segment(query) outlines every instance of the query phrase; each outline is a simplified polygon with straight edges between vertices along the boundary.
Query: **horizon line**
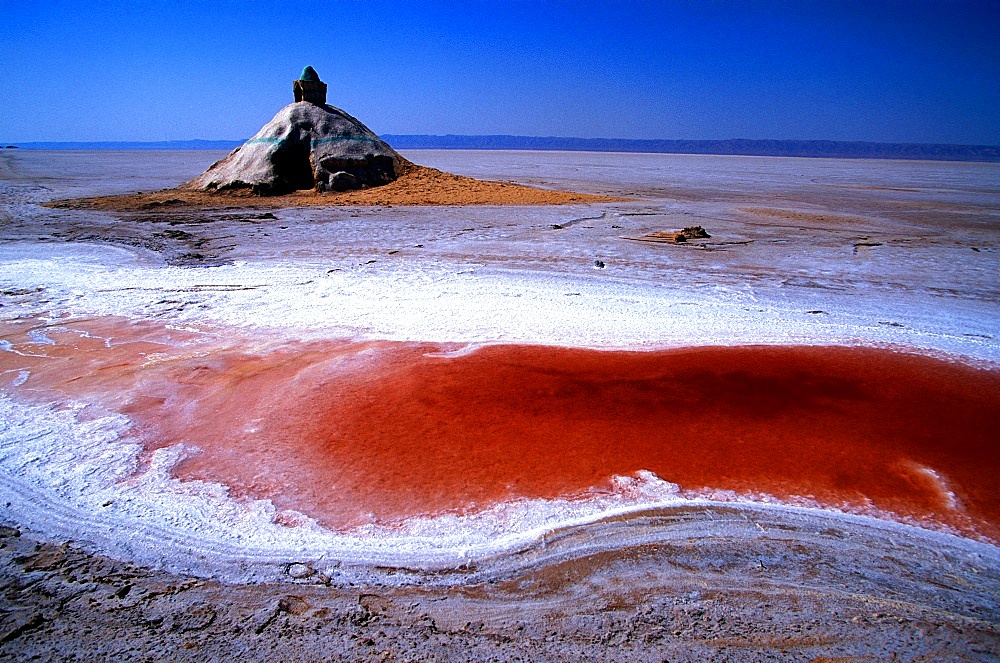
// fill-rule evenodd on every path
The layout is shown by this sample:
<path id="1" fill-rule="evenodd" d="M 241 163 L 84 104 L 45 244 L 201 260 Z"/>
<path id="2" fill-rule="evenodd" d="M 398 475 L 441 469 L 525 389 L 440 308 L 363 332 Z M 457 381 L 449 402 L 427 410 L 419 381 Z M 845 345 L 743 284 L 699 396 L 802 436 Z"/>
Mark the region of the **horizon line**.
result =
<path id="1" fill-rule="evenodd" d="M 547 136 L 525 136 L 509 134 L 387 134 L 379 136 L 395 149 L 570 151 L 714 155 L 925 160 L 985 162 L 1000 162 L 1000 145 L 985 145 L 942 143 L 900 143 L 869 141 L 848 141 L 821 139 L 665 139 L 593 138 Z M 112 140 L 94 141 L 24 141 L 0 142 L 0 149 L 19 148 L 34 150 L 231 150 L 245 144 L 249 139 L 189 139 L 185 140 L 139 141 Z"/>
<path id="2" fill-rule="evenodd" d="M 1000 144 L 921 141 L 893 141 L 846 139 L 753 138 L 734 137 L 721 139 L 695 138 L 639 138 L 562 136 L 552 135 L 496 134 L 413 133 L 405 134 L 386 133 L 377 135 L 384 140 L 386 137 L 399 138 L 494 138 L 540 140 L 558 140 L 592 142 L 608 141 L 638 143 L 719 143 L 734 142 L 757 143 L 821 143 L 844 144 L 935 146 L 987 148 L 1000 148 Z M 44 145 L 85 144 L 161 144 L 184 143 L 246 143 L 251 137 L 237 139 L 221 138 L 204 138 L 149 140 L 108 139 L 94 140 L 26 140 L 8 141 L 0 140 L 0 150 L 9 146 Z"/>

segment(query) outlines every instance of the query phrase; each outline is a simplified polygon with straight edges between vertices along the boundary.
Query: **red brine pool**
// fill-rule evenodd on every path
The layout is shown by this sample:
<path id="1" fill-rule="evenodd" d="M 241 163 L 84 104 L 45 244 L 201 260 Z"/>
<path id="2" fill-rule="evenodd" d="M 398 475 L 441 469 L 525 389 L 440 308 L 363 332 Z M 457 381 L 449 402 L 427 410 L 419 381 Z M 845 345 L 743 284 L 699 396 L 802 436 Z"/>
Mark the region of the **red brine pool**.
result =
<path id="1" fill-rule="evenodd" d="M 612 477 L 646 470 L 691 492 L 730 491 L 896 514 L 1000 541 L 1000 371 L 910 353 L 861 347 L 761 346 L 688 348 L 656 351 L 609 351 L 537 346 L 497 345 L 460 353 L 454 344 L 324 341 L 257 344 L 227 335 L 227 340 L 119 320 L 65 322 L 63 331 L 48 331 L 44 343 L 8 326 L 9 351 L 0 354 L 6 392 L 25 398 L 91 398 L 134 419 L 134 436 L 150 450 L 182 442 L 200 449 L 174 468 L 178 477 L 222 482 L 239 495 L 271 499 L 278 509 L 300 511 L 335 529 L 371 522 L 391 523 L 416 515 L 475 511 L 505 500 L 585 496 L 610 487 Z M 11 378 L 31 373 L 18 387 Z"/>

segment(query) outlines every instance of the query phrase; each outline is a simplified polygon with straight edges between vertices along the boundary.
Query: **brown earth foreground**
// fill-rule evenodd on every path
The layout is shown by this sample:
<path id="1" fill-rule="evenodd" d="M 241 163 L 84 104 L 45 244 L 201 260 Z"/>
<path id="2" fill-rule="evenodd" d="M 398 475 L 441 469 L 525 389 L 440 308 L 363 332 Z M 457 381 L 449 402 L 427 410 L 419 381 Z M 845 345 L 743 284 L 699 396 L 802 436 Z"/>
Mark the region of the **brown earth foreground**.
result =
<path id="1" fill-rule="evenodd" d="M 217 192 L 180 188 L 167 189 L 154 192 L 51 201 L 46 206 L 62 209 L 85 209 L 119 211 L 140 211 L 167 208 L 203 208 L 236 205 L 245 208 L 277 209 L 295 207 L 350 206 L 450 206 L 473 205 L 555 205 L 559 204 L 620 201 L 625 199 L 597 195 L 541 189 L 507 182 L 484 181 L 448 173 L 406 162 L 404 171 L 397 180 L 383 186 L 351 191 L 319 193 L 313 190 L 299 191 L 289 195 L 264 197 L 252 194 L 248 189 Z"/>
<path id="2" fill-rule="evenodd" d="M 717 508 L 668 510 L 550 533 L 540 544 L 519 554 L 508 572 L 481 574 L 474 569 L 452 571 L 454 585 L 392 585 L 381 582 L 346 582 L 320 574 L 305 564 L 289 564 L 286 582 L 235 585 L 152 570 L 82 551 L 74 543 L 51 544 L 15 527 L 0 527 L 0 660 L 20 660 L 181 661 L 253 660 L 434 661 L 878 661 L 991 661 L 1000 648 L 993 598 L 1000 581 L 996 568 L 977 555 L 946 545 L 931 551 L 924 541 L 834 522 L 817 523 L 772 512 Z M 643 541 L 607 550 L 599 542 L 627 534 Z M 654 535 L 665 527 L 684 530 L 688 535 L 669 542 Z M 732 538 L 713 536 L 722 526 Z"/>

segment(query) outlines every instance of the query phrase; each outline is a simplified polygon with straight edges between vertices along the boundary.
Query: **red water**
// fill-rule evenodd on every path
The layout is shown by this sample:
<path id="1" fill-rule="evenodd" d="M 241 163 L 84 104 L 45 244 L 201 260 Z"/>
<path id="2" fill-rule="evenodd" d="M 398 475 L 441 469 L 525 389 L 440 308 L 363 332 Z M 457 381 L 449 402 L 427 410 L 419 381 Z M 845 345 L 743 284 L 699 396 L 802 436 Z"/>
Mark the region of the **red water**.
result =
<path id="1" fill-rule="evenodd" d="M 33 371 L 25 385 L 4 389 L 14 394 L 92 396 L 134 418 L 138 435 L 150 449 L 185 441 L 202 449 L 175 469 L 180 478 L 220 481 L 240 495 L 271 498 L 279 510 L 292 508 L 337 529 L 367 522 L 394 522 L 412 515 L 473 510 L 514 498 L 575 496 L 609 486 L 610 477 L 648 470 L 686 490 L 721 489 L 788 498 L 807 497 L 824 504 L 878 509 L 1000 539 L 1000 435 L 1000 372 L 916 355 L 869 348 L 819 347 L 723 347 L 644 352 L 616 352 L 531 346 L 492 346 L 459 356 L 432 356 L 450 348 L 432 344 L 320 342 L 280 344 L 255 350 L 250 339 L 219 340 L 118 320 L 73 323 L 72 328 L 112 338 L 111 347 L 73 332 L 50 333 L 56 345 L 35 344 L 8 325 L 6 338 L 20 351 L 47 355 L 41 360 L 0 352 L 5 385 L 19 369 Z"/>

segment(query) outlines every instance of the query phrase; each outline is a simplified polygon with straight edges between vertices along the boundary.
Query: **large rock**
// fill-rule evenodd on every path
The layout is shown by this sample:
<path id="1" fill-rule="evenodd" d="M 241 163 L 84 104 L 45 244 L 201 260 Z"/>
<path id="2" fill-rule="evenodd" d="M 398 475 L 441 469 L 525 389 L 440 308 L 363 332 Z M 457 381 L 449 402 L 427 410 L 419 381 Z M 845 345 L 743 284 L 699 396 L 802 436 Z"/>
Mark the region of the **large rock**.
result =
<path id="1" fill-rule="evenodd" d="M 183 185 L 189 188 L 217 190 L 249 189 L 259 195 L 282 195 L 296 190 L 339 191 L 382 185 L 394 181 L 400 173 L 404 159 L 359 121 L 342 110 L 323 103 L 299 101 L 285 107 L 253 137 L 222 160 L 215 163 L 205 173 Z M 320 82 L 297 80 L 296 97 L 302 85 Z"/>

